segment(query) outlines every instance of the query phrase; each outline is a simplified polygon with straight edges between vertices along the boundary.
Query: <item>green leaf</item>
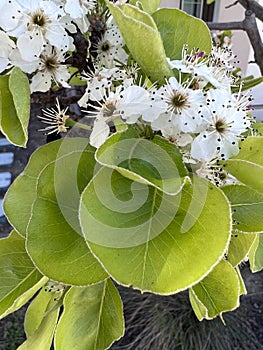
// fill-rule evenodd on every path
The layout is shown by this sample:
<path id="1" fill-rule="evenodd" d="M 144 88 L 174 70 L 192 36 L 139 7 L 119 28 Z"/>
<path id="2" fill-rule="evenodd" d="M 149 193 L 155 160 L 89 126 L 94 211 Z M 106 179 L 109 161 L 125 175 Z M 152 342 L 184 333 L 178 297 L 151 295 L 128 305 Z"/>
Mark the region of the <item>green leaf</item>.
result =
<path id="1" fill-rule="evenodd" d="M 252 127 L 255 132 L 259 134 L 259 136 L 263 136 L 263 123 L 261 122 L 257 122 L 253 124 L 252 123 Z"/>
<path id="2" fill-rule="evenodd" d="M 240 291 L 240 296 L 242 295 L 246 295 L 247 293 L 246 287 L 242 276 L 240 272 L 240 270 L 238 266 L 236 266 L 235 269 L 239 279 Z"/>
<path id="3" fill-rule="evenodd" d="M 247 77 L 240 79 L 238 86 L 234 87 L 231 88 L 231 91 L 237 93 L 240 91 L 240 84 L 241 86 L 241 91 L 245 91 L 251 89 L 256 86 L 262 83 L 263 81 L 263 77 L 254 78 L 252 75 L 251 77 Z"/>
<path id="4" fill-rule="evenodd" d="M 0 314 L 2 318 L 17 310 L 25 304 L 36 292 L 44 283 L 45 285 L 47 279 L 44 277 L 36 270 L 25 249 L 25 239 L 20 236 L 13 230 L 8 237 L 0 240 Z"/>
<path id="5" fill-rule="evenodd" d="M 173 75 L 166 60 L 166 56 L 161 37 L 155 24 L 155 23 L 150 15 L 136 7 L 127 4 L 120 6 L 115 6 L 108 1 L 106 2 L 122 35 L 131 54 L 144 71 L 153 82 L 160 80 L 162 81 L 164 77 L 169 77 Z"/>
<path id="6" fill-rule="evenodd" d="M 150 14 L 157 10 L 160 4 L 160 0 L 131 0 L 129 3 L 132 5 L 136 5 L 138 2 L 141 6 L 142 5 L 144 11 L 148 12 Z"/>
<path id="7" fill-rule="evenodd" d="M 74 287 L 70 289 L 66 295 L 64 302 L 64 311 L 58 324 L 55 339 L 55 346 L 56 350 L 101 350 L 108 349 L 113 342 L 123 336 L 124 332 L 124 324 L 122 304 L 118 291 L 110 279 L 108 279 L 98 284 L 81 288 Z"/>
<path id="8" fill-rule="evenodd" d="M 122 285 L 132 285 L 136 288 L 162 294 L 170 294 L 186 288 L 202 279 L 221 258 L 226 250 L 230 237 L 230 209 L 225 197 L 221 191 L 207 181 L 200 178 L 194 177 L 193 186 L 186 184 L 182 191 L 176 196 L 171 196 L 161 192 L 151 186 L 135 183 L 108 168 L 102 168 L 85 189 L 82 195 L 80 207 L 80 219 L 83 233 L 91 249 L 112 277 Z M 104 186 L 103 197 L 97 190 L 106 183 L 108 177 L 111 177 L 111 188 Z"/>
<path id="9" fill-rule="evenodd" d="M 154 186 L 165 193 L 174 195 L 180 192 L 187 179 L 189 180 L 188 173 L 183 163 L 181 154 L 174 144 L 170 143 L 159 136 L 155 136 L 153 140 L 139 138 L 134 131 L 130 130 L 126 132 L 115 134 L 106 141 L 97 151 L 95 157 L 100 164 L 118 171 L 124 176 L 132 180 L 145 184 Z"/>
<path id="10" fill-rule="evenodd" d="M 163 41 L 166 54 L 171 60 L 181 59 L 183 45 L 188 44 L 189 50 L 199 48 L 200 51 L 204 51 L 207 55 L 210 53 L 212 46 L 211 36 L 210 31 L 205 22 L 186 13 L 177 9 L 160 9 L 152 15 L 160 33 Z"/>
<path id="11" fill-rule="evenodd" d="M 60 302 L 59 298 L 54 298 L 53 293 L 48 293 L 43 288 L 30 305 L 27 311 L 25 319 L 25 330 L 27 334 L 28 338 L 17 350 L 31 350 L 36 349 L 43 350 L 50 349 L 52 342 L 60 310 Z"/>
<path id="12" fill-rule="evenodd" d="M 200 282 L 196 285 L 192 287 L 192 292 L 197 300 L 203 305 L 202 312 L 205 307 L 207 311 L 206 315 L 202 314 L 203 318 L 210 319 L 222 314 L 224 312 L 233 310 L 239 306 L 240 286 L 239 282 L 239 278 L 235 270 L 231 264 L 223 260 L 221 260 L 208 275 Z M 200 312 L 197 312 L 197 317 L 200 317 Z M 193 305 L 194 310 L 195 312 L 197 306 Z"/>
<path id="13" fill-rule="evenodd" d="M 28 131 L 27 131 L 30 114 L 30 90 L 27 76 L 17 67 L 12 69 L 10 76 L 0 76 L 0 128 L 10 142 L 18 146 L 26 147 L 26 145 L 28 138 Z"/>
<path id="14" fill-rule="evenodd" d="M 253 243 L 253 244 L 249 252 L 249 255 L 250 267 L 252 271 L 253 272 L 257 272 L 262 270 L 263 268 L 263 234 L 257 234 L 257 236 Z"/>
<path id="15" fill-rule="evenodd" d="M 83 285 L 100 281 L 107 276 L 102 268 L 89 251 L 81 235 L 78 218 L 78 209 L 80 194 L 93 175 L 95 161 L 93 148 L 87 145 L 88 140 L 79 138 L 66 138 L 39 148 L 32 156 L 24 172 L 16 179 L 7 192 L 4 202 L 4 209 L 10 223 L 24 236 L 28 229 L 27 245 L 29 253 L 37 267 L 46 275 L 52 279 L 70 284 Z"/>
<path id="16" fill-rule="evenodd" d="M 31 156 L 28 164 L 22 173 L 17 177 L 9 188 L 5 196 L 3 204 L 3 208 L 6 216 L 18 233 L 24 236 L 26 235 L 26 230 L 31 214 L 31 209 L 37 194 L 36 190 L 38 178 L 41 172 L 47 165 L 55 160 L 62 142 L 60 139 L 59 141 L 53 142 L 43 146 L 36 150 Z"/>
<path id="17" fill-rule="evenodd" d="M 207 309 L 197 297 L 195 293 L 194 293 L 192 288 L 190 288 L 189 291 L 189 297 L 190 303 L 192 307 L 195 314 L 199 321 L 201 321 L 205 318 L 207 317 Z"/>
<path id="18" fill-rule="evenodd" d="M 244 185 L 237 184 L 233 185 L 228 185 L 221 188 L 224 192 L 228 198 L 231 204 L 233 217 L 233 229 L 238 231 L 252 233 L 263 232 L 263 193 L 258 192 Z"/>
<path id="19" fill-rule="evenodd" d="M 93 175 L 95 161 L 94 158 L 94 149 L 87 144 L 87 139 L 71 138 L 66 138 L 60 144 L 59 150 L 36 177 L 37 185 L 36 192 L 36 199 L 32 204 L 31 215 L 28 223 L 27 232 L 27 250 L 36 265 L 40 271 L 51 279 L 68 284 L 77 285 L 84 285 L 97 282 L 105 279 L 107 275 L 101 266 L 90 252 L 81 234 L 78 218 L 78 210 L 80 194 Z M 31 163 L 30 168 L 38 167 L 38 161 L 35 157 L 37 164 Z"/>
<path id="20" fill-rule="evenodd" d="M 224 165 L 226 170 L 229 172 L 239 180 L 248 186 L 260 192 L 263 192 L 263 151 L 262 153 L 263 145 L 263 137 L 257 136 L 259 137 L 247 137 L 240 145 L 240 151 L 238 155 L 227 160 Z"/>
<path id="21" fill-rule="evenodd" d="M 227 256 L 229 261 L 234 267 L 236 266 L 245 259 L 256 237 L 256 234 L 250 234 L 238 233 L 233 235 L 229 246 Z"/>

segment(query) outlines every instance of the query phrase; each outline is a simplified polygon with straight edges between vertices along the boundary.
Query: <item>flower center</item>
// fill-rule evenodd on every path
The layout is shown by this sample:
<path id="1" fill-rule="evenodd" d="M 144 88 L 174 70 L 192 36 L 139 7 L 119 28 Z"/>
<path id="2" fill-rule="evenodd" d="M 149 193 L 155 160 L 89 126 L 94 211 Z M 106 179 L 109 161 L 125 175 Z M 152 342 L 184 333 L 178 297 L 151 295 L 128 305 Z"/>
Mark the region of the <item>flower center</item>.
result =
<path id="1" fill-rule="evenodd" d="M 174 94 L 171 100 L 172 105 L 177 108 L 179 107 L 183 107 L 185 104 L 186 100 L 185 96 L 182 95 L 173 90 Z"/>
<path id="2" fill-rule="evenodd" d="M 102 43 L 101 46 L 101 50 L 102 52 L 106 52 L 110 50 L 110 43 L 107 41 L 106 41 Z"/>
<path id="3" fill-rule="evenodd" d="M 55 57 L 47 57 L 45 60 L 45 67 L 48 71 L 52 71 L 56 69 L 58 65 L 57 61 Z"/>
<path id="4" fill-rule="evenodd" d="M 41 10 L 38 11 L 31 14 L 31 24 L 28 25 L 28 27 L 37 26 L 43 28 L 45 27 L 48 22 L 48 18 L 45 15 Z M 31 29 L 33 28 L 28 28 Z"/>
<path id="5" fill-rule="evenodd" d="M 224 131 L 226 127 L 225 123 L 221 120 L 218 120 L 215 125 L 216 130 L 220 133 L 224 132 Z"/>
<path id="6" fill-rule="evenodd" d="M 102 111 L 103 117 L 109 118 L 107 117 L 112 117 L 114 113 L 116 110 L 116 102 L 114 101 L 107 101 L 109 102 L 105 102 L 105 104 L 103 106 Z"/>

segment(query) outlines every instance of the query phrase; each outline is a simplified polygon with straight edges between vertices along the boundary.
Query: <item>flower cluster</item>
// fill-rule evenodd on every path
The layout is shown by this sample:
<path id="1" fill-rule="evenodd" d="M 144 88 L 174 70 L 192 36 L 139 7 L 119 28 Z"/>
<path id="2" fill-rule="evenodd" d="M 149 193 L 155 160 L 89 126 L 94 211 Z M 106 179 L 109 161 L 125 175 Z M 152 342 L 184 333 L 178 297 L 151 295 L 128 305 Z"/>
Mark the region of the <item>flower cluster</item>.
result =
<path id="1" fill-rule="evenodd" d="M 150 81 L 138 65 L 132 60 L 121 34 L 112 17 L 107 15 L 105 25 L 96 43 L 92 43 L 90 50 L 92 55 L 88 70 L 82 71 L 82 80 L 86 81 L 87 86 L 84 94 L 78 102 L 88 117 L 94 120 L 90 141 L 91 145 L 98 148 L 104 143 L 117 123 L 135 126 L 142 130 L 150 127 L 152 133 L 161 135 L 180 148 L 186 162 L 200 165 L 199 175 L 207 173 L 202 169 L 215 169 L 210 164 L 217 160 L 227 159 L 238 154 L 239 150 L 238 142 L 250 128 L 251 120 L 247 109 L 252 97 L 239 93 L 234 94 L 231 92 L 235 82 L 234 72 L 235 68 L 235 58 L 229 46 L 214 46 L 209 55 L 197 49 L 189 50 L 188 45 L 183 46 L 181 59 L 173 60 L 167 57 L 167 61 L 173 75 L 160 81 Z M 90 30 L 90 18 L 98 9 L 98 2 L 93 0 L 2 0 L 0 7 L 0 72 L 4 72 L 16 65 L 24 72 L 29 74 L 31 91 L 48 91 L 54 84 L 68 89 L 71 76 L 66 63 L 77 43 L 73 40 L 75 33 L 82 33 L 85 38 Z M 51 126 L 44 129 L 48 132 L 67 132 L 66 122 L 68 118 L 56 102 L 58 111 L 48 110 L 42 118 L 45 123 L 51 122 Z M 124 4 L 124 0 L 115 2 L 115 7 Z"/>
<path id="2" fill-rule="evenodd" d="M 16 66 L 26 73 L 32 74 L 31 86 L 31 92 L 39 91 L 44 92 L 49 90 L 54 84 L 58 86 L 69 87 L 70 72 L 68 72 L 67 61 L 68 53 L 73 52 L 75 48 L 73 37 L 77 32 L 81 32 L 84 36 L 88 36 L 88 32 L 90 25 L 88 17 L 95 9 L 97 2 L 93 0 L 39 0 L 2 0 L 0 6 L 0 73 L 5 71 L 14 66 Z M 117 57 L 121 60 L 128 56 L 122 49 L 123 42 L 114 24 L 110 23 L 107 27 L 105 34 L 101 39 L 97 46 L 97 53 L 108 68 L 111 64 L 112 60 Z M 119 57 L 119 51 L 123 54 Z"/>
<path id="3" fill-rule="evenodd" d="M 248 111 L 248 106 L 251 100 L 251 96 L 240 92 L 235 94 L 231 93 L 231 85 L 235 83 L 232 73 L 234 66 L 232 62 L 234 57 L 231 51 L 227 49 L 214 48 L 209 56 L 197 50 L 189 53 L 186 45 L 183 50 L 181 60 L 168 61 L 176 76 L 165 79 L 163 83 L 156 82 L 152 84 L 148 79 L 144 80 L 140 71 L 136 66 L 122 67 L 117 66 L 109 68 L 101 66 L 99 56 L 94 74 L 90 74 L 84 77 L 87 81 L 87 90 L 79 102 L 80 107 L 85 107 L 88 117 L 94 118 L 94 125 L 89 142 L 97 148 L 102 145 L 110 134 L 110 129 L 109 125 L 117 120 L 127 124 L 135 124 L 143 127 L 150 126 L 153 132 L 161 135 L 181 148 L 185 161 L 191 163 L 200 163 L 202 169 L 215 160 L 224 160 L 239 153 L 239 141 L 249 129 L 251 124 L 251 118 Z M 205 172 L 199 171 L 199 175 Z M 105 57 L 101 57 L 103 62 Z"/>

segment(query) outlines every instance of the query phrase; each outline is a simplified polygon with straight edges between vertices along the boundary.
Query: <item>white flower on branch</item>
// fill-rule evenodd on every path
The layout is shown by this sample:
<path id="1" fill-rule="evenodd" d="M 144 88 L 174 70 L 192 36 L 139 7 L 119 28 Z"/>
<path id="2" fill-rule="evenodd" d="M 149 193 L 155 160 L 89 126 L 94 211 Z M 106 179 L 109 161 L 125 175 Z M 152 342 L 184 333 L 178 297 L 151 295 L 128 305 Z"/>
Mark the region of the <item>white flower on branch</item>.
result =
<path id="1" fill-rule="evenodd" d="M 68 88 L 71 86 L 66 82 L 70 79 L 70 74 L 67 69 L 67 66 L 63 63 L 65 59 L 63 54 L 61 52 L 57 52 L 55 48 L 49 45 L 47 45 L 41 54 L 39 63 L 38 72 L 33 76 L 31 84 L 30 83 L 31 92 L 40 91 L 44 92 L 49 90 L 53 81 L 57 85 L 61 85 L 64 87 Z"/>
<path id="2" fill-rule="evenodd" d="M 206 128 L 193 141 L 191 149 L 191 156 L 195 159 L 203 161 L 209 161 L 214 158 L 227 159 L 238 154 L 239 150 L 238 142 L 242 134 L 248 130 L 251 122 L 245 111 L 239 110 L 233 105 L 231 95 L 227 95 L 224 91 L 218 90 L 210 90 L 207 95 L 207 101 L 206 106 L 203 107 L 200 113 L 200 117 L 206 122 Z"/>
<path id="3" fill-rule="evenodd" d="M 169 113 L 170 119 L 175 127 L 177 127 L 178 132 L 194 133 L 199 132 L 202 128 L 202 124 L 203 122 L 198 113 L 198 111 L 204 102 L 204 97 L 202 91 L 198 89 L 196 90 L 190 89 L 191 81 L 181 84 L 177 81 L 175 77 L 171 77 L 164 86 L 159 89 L 158 93 L 166 104 L 166 109 Z"/>
<path id="4" fill-rule="evenodd" d="M 12 36 L 17 38 L 17 45 L 21 53 L 22 59 L 29 61 L 34 60 L 39 56 L 43 49 L 45 43 L 48 42 L 62 52 L 66 52 L 74 47 L 72 43 L 72 38 L 69 37 L 66 31 L 66 24 L 61 20 L 65 14 L 61 6 L 57 6 L 53 1 L 41 0 L 42 1 L 32 0 L 18 0 L 16 1 L 9 1 L 9 5 L 4 9 L 4 15 L 1 15 L 0 24 L 4 30 L 6 30 L 8 35 Z M 4 21 L 2 17 L 5 17 Z"/>

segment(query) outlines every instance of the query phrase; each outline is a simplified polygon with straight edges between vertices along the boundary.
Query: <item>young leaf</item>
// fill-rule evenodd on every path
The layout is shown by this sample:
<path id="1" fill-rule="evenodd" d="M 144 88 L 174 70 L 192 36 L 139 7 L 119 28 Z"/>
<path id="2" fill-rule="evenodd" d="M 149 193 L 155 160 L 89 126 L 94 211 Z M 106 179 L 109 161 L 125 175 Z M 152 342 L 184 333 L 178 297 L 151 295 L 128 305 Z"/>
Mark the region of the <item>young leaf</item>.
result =
<path id="1" fill-rule="evenodd" d="M 80 207 L 80 219 L 83 233 L 92 251 L 102 263 L 111 276 L 123 285 L 131 285 L 141 290 L 164 294 L 170 294 L 187 288 L 202 279 L 221 258 L 226 250 L 230 237 L 230 209 L 225 197 L 220 190 L 208 182 L 200 178 L 194 177 L 194 185 L 186 184 L 182 191 L 176 196 L 167 195 L 153 187 L 135 183 L 108 168 L 102 168 L 85 189 L 82 195 Z M 111 188 L 104 186 L 103 196 L 99 190 L 110 176 L 112 184 Z"/>
<path id="2" fill-rule="evenodd" d="M 21 307 L 40 289 L 42 285 L 46 283 L 47 278 L 43 277 L 34 266 L 25 249 L 25 239 L 23 238 L 14 231 L 12 231 L 8 237 L 0 240 L 0 319 L 15 311 Z"/>
<path id="3" fill-rule="evenodd" d="M 177 9 L 160 9 L 151 15 L 152 16 L 157 26 L 162 38 L 166 54 L 171 60 L 181 59 L 181 56 L 183 45 L 187 44 L 190 50 L 194 48 L 199 48 L 200 51 L 204 51 L 207 55 L 211 52 L 212 44 L 210 30 L 203 21 L 190 15 L 189 15 L 182 11 Z"/>
<path id="4" fill-rule="evenodd" d="M 55 350 L 85 350 L 89 349 L 100 350 L 108 349 L 113 342 L 123 336 L 124 332 L 124 322 L 122 304 L 118 291 L 109 278 L 101 283 L 86 287 L 73 287 L 68 291 L 64 300 L 64 310 L 57 327 L 55 338 Z"/>
<path id="5" fill-rule="evenodd" d="M 59 315 L 60 309 L 60 302 L 59 298 L 54 298 L 54 294 L 49 293 L 42 289 L 35 299 L 34 299 L 29 307 L 25 320 L 25 330 L 27 334 L 28 338 L 17 350 L 45 349 L 49 350 L 52 343 L 54 333 Z"/>
<path id="6" fill-rule="evenodd" d="M 207 315 L 208 311 L 204 304 L 200 301 L 194 292 L 192 288 L 190 288 L 189 291 L 189 297 L 190 303 L 195 314 L 199 321 L 201 321 L 205 318 L 207 318 Z"/>
<path id="7" fill-rule="evenodd" d="M 231 204 L 233 217 L 233 229 L 238 231 L 252 233 L 263 232 L 263 193 L 261 193 L 252 189 L 247 186 L 239 184 L 232 185 L 228 185 L 221 188 L 224 192 L 228 198 Z"/>
<path id="8" fill-rule="evenodd" d="M 263 145 L 263 137 L 247 137 L 241 144 L 240 151 L 237 156 L 233 157 L 225 162 L 225 169 L 228 171 L 240 181 L 257 191 L 263 192 L 263 151 L 262 153 Z"/>
<path id="9" fill-rule="evenodd" d="M 235 270 L 229 262 L 221 260 L 208 275 L 201 281 L 196 285 L 192 287 L 192 291 L 195 296 L 207 311 L 206 315 L 202 314 L 203 318 L 210 319 L 222 314 L 224 312 L 233 310 L 239 306 L 240 286 L 239 282 L 239 278 Z M 197 316 L 200 317 L 200 313 L 198 311 Z M 196 307 L 193 308 L 196 310 Z"/>
<path id="10" fill-rule="evenodd" d="M 97 151 L 95 157 L 100 164 L 118 171 L 124 176 L 132 180 L 145 184 L 151 185 L 167 194 L 175 195 L 180 192 L 187 179 L 188 172 L 185 167 L 180 153 L 174 144 L 172 144 L 157 135 L 152 140 L 148 140 L 140 138 L 131 129 L 126 132 L 115 134 L 106 141 Z"/>
<path id="11" fill-rule="evenodd" d="M 246 258 L 251 247 L 257 235 L 255 234 L 248 234 L 240 233 L 241 232 L 234 234 L 232 238 L 229 246 L 227 255 L 228 259 L 229 262 L 235 267 Z"/>
<path id="12" fill-rule="evenodd" d="M 257 234 L 257 236 L 253 243 L 249 252 L 249 255 L 250 267 L 252 271 L 253 272 L 257 272 L 262 270 L 263 268 L 263 234 Z"/>
<path id="13" fill-rule="evenodd" d="M 0 76 L 0 128 L 10 142 L 18 146 L 26 147 L 26 145 L 28 138 L 28 131 L 27 131 L 30 114 L 30 92 L 28 79 L 24 73 L 17 67 L 12 69 L 10 76 Z"/>
<path id="14" fill-rule="evenodd" d="M 136 7 L 126 4 L 122 6 L 115 6 L 108 1 L 106 1 L 107 5 L 109 8 L 131 54 L 144 71 L 153 82 L 161 80 L 165 77 L 171 77 L 173 74 L 168 65 L 165 52 L 160 34 L 151 16 L 145 12 Z"/>

